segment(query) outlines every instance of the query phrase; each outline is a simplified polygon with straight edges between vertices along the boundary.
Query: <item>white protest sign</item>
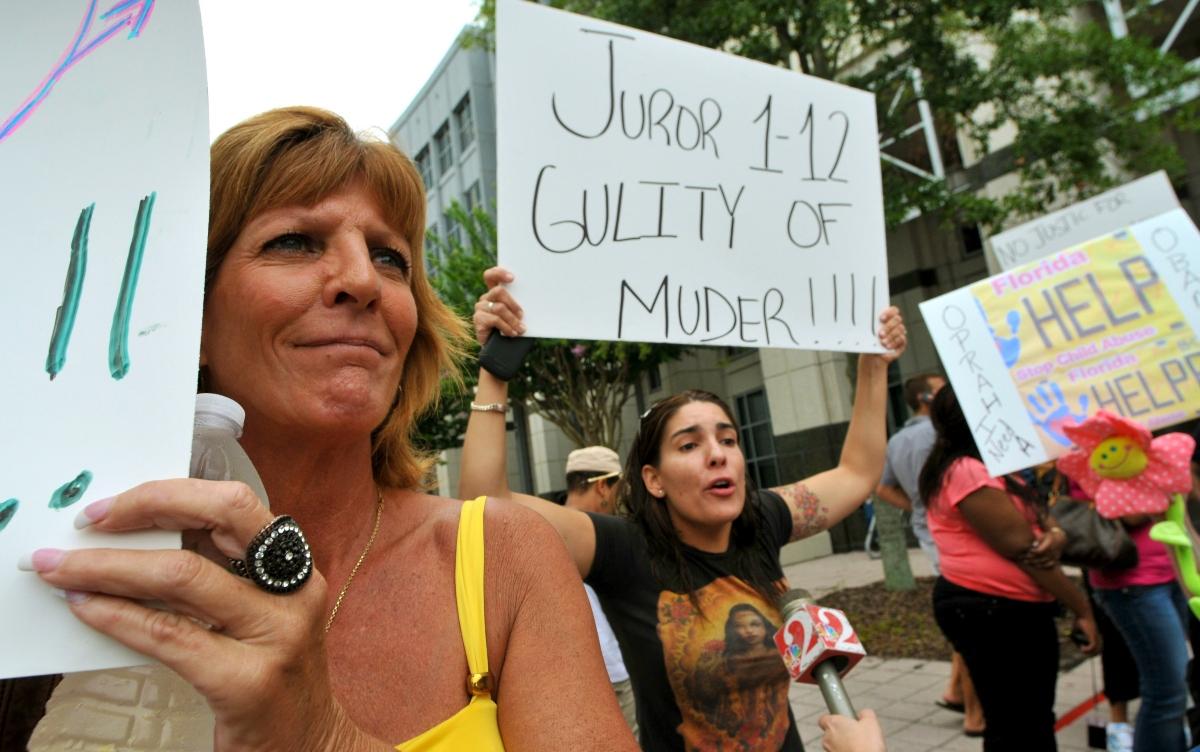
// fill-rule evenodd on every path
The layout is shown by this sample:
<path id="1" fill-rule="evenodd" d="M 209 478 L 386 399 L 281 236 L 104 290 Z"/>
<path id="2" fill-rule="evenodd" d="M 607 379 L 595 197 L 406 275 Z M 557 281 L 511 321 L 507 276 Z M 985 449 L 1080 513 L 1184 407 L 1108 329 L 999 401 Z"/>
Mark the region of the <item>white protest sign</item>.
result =
<path id="1" fill-rule="evenodd" d="M 1035 429 L 1005 366 L 992 334 L 969 288 L 963 288 L 923 303 L 919 307 L 956 396 L 969 423 L 982 457 L 992 475 L 997 476 L 1036 464 L 1042 448 Z"/>
<path id="2" fill-rule="evenodd" d="M 999 475 L 1058 457 L 1073 445 L 1063 426 L 1075 424 L 1103 408 L 1156 429 L 1200 417 L 1200 242 L 1200 234 L 1183 209 L 1176 209 L 1000 274 L 920 305 L 990 473 Z"/>
<path id="3" fill-rule="evenodd" d="M 11 3 L 0 36 L 0 175 L 6 184 L 0 219 L 8 237 L 1 252 L 7 272 L 0 279 L 0 321 L 4 321 L 0 395 L 5 430 L 0 435 L 0 589 L 9 613 L 0 623 L 0 677 L 42 674 L 145 663 L 146 659 L 107 640 L 72 616 L 63 600 L 34 574 L 16 570 L 17 557 L 40 548 L 69 549 L 96 546 L 179 547 L 176 533 L 109 536 L 74 529 L 73 519 L 84 506 L 150 479 L 187 476 L 196 378 L 208 208 L 208 151 L 206 83 L 199 11 L 196 0 L 58 0 L 44 3 Z"/>
<path id="4" fill-rule="evenodd" d="M 1168 289 L 1174 302 L 1193 332 L 1200 334 L 1200 234 L 1185 210 L 1176 209 L 1135 225 L 1131 230 L 1156 272 Z"/>
<path id="5" fill-rule="evenodd" d="M 989 240 L 994 255 L 1002 270 L 1008 270 L 1157 215 L 1179 207 L 1179 202 L 1165 172 L 1160 171 L 1048 214 L 993 236 Z"/>
<path id="6" fill-rule="evenodd" d="M 524 307 L 528 336 L 879 352 L 875 332 L 878 315 L 889 299 L 876 115 L 873 95 L 802 74 L 643 32 L 517 0 L 497 2 L 498 259 L 517 276 L 511 290 Z"/>

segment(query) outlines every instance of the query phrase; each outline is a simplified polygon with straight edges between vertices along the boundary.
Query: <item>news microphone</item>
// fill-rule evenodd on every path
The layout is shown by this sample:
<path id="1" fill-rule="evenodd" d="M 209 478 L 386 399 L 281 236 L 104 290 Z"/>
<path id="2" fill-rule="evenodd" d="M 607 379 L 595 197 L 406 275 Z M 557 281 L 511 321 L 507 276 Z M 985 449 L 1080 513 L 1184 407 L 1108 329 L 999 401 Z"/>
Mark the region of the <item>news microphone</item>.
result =
<path id="1" fill-rule="evenodd" d="M 807 591 L 793 588 L 780 597 L 780 609 L 785 621 L 775 635 L 775 642 L 791 677 L 795 682 L 817 684 L 831 713 L 857 719 L 857 714 L 840 679 L 865 656 L 865 650 L 842 611 L 817 605 Z"/>

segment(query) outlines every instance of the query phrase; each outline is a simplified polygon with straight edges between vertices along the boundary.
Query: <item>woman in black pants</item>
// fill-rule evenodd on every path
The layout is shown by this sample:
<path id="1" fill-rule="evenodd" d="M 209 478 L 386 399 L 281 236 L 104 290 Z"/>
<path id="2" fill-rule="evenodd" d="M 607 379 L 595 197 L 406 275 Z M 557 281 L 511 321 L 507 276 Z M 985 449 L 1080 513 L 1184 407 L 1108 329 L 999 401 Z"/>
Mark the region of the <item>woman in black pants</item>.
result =
<path id="1" fill-rule="evenodd" d="M 938 437 L 919 478 L 920 493 L 927 501 L 929 526 L 939 553 L 941 573 L 932 596 L 936 620 L 949 641 L 964 657 L 985 715 L 984 752 L 1056 750 L 1053 708 L 1058 659 L 1058 642 L 1054 621 L 1057 598 L 1076 614 L 1076 625 L 1088 638 L 1083 652 L 1094 655 L 1100 644 L 1090 605 L 1082 591 L 1067 579 L 1056 562 L 1029 555 L 1037 539 L 1046 534 L 1037 526 L 1032 491 L 1012 478 L 994 479 L 988 474 L 951 385 L 944 387 L 934 399 L 930 415 Z"/>

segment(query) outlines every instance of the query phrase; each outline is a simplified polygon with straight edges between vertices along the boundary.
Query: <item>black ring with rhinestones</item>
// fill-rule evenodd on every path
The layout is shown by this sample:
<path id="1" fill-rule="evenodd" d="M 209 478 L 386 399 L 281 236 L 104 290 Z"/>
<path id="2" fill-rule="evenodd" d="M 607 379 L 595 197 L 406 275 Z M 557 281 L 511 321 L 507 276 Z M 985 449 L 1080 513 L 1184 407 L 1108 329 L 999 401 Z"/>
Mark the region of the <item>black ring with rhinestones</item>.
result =
<path id="1" fill-rule="evenodd" d="M 297 591 L 309 578 L 313 568 L 311 550 L 300 528 L 293 518 L 287 515 L 278 517 L 262 529 L 248 545 L 245 560 L 232 560 L 231 564 L 235 573 L 248 578 L 261 588 L 274 593 L 285 594 Z"/>

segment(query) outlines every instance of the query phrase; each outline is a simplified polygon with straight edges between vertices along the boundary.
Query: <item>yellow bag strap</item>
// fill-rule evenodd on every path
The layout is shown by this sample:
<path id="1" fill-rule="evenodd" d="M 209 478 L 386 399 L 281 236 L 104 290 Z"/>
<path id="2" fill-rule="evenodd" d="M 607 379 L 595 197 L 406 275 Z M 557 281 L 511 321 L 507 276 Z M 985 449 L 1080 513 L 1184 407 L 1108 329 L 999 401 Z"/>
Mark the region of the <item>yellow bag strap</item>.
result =
<path id="1" fill-rule="evenodd" d="M 457 608 L 464 648 L 469 668 L 468 689 L 473 696 L 490 694 L 492 687 L 488 666 L 484 604 L 484 513 L 486 497 L 480 497 L 463 503 L 460 515 L 457 538 L 455 575 Z"/>

